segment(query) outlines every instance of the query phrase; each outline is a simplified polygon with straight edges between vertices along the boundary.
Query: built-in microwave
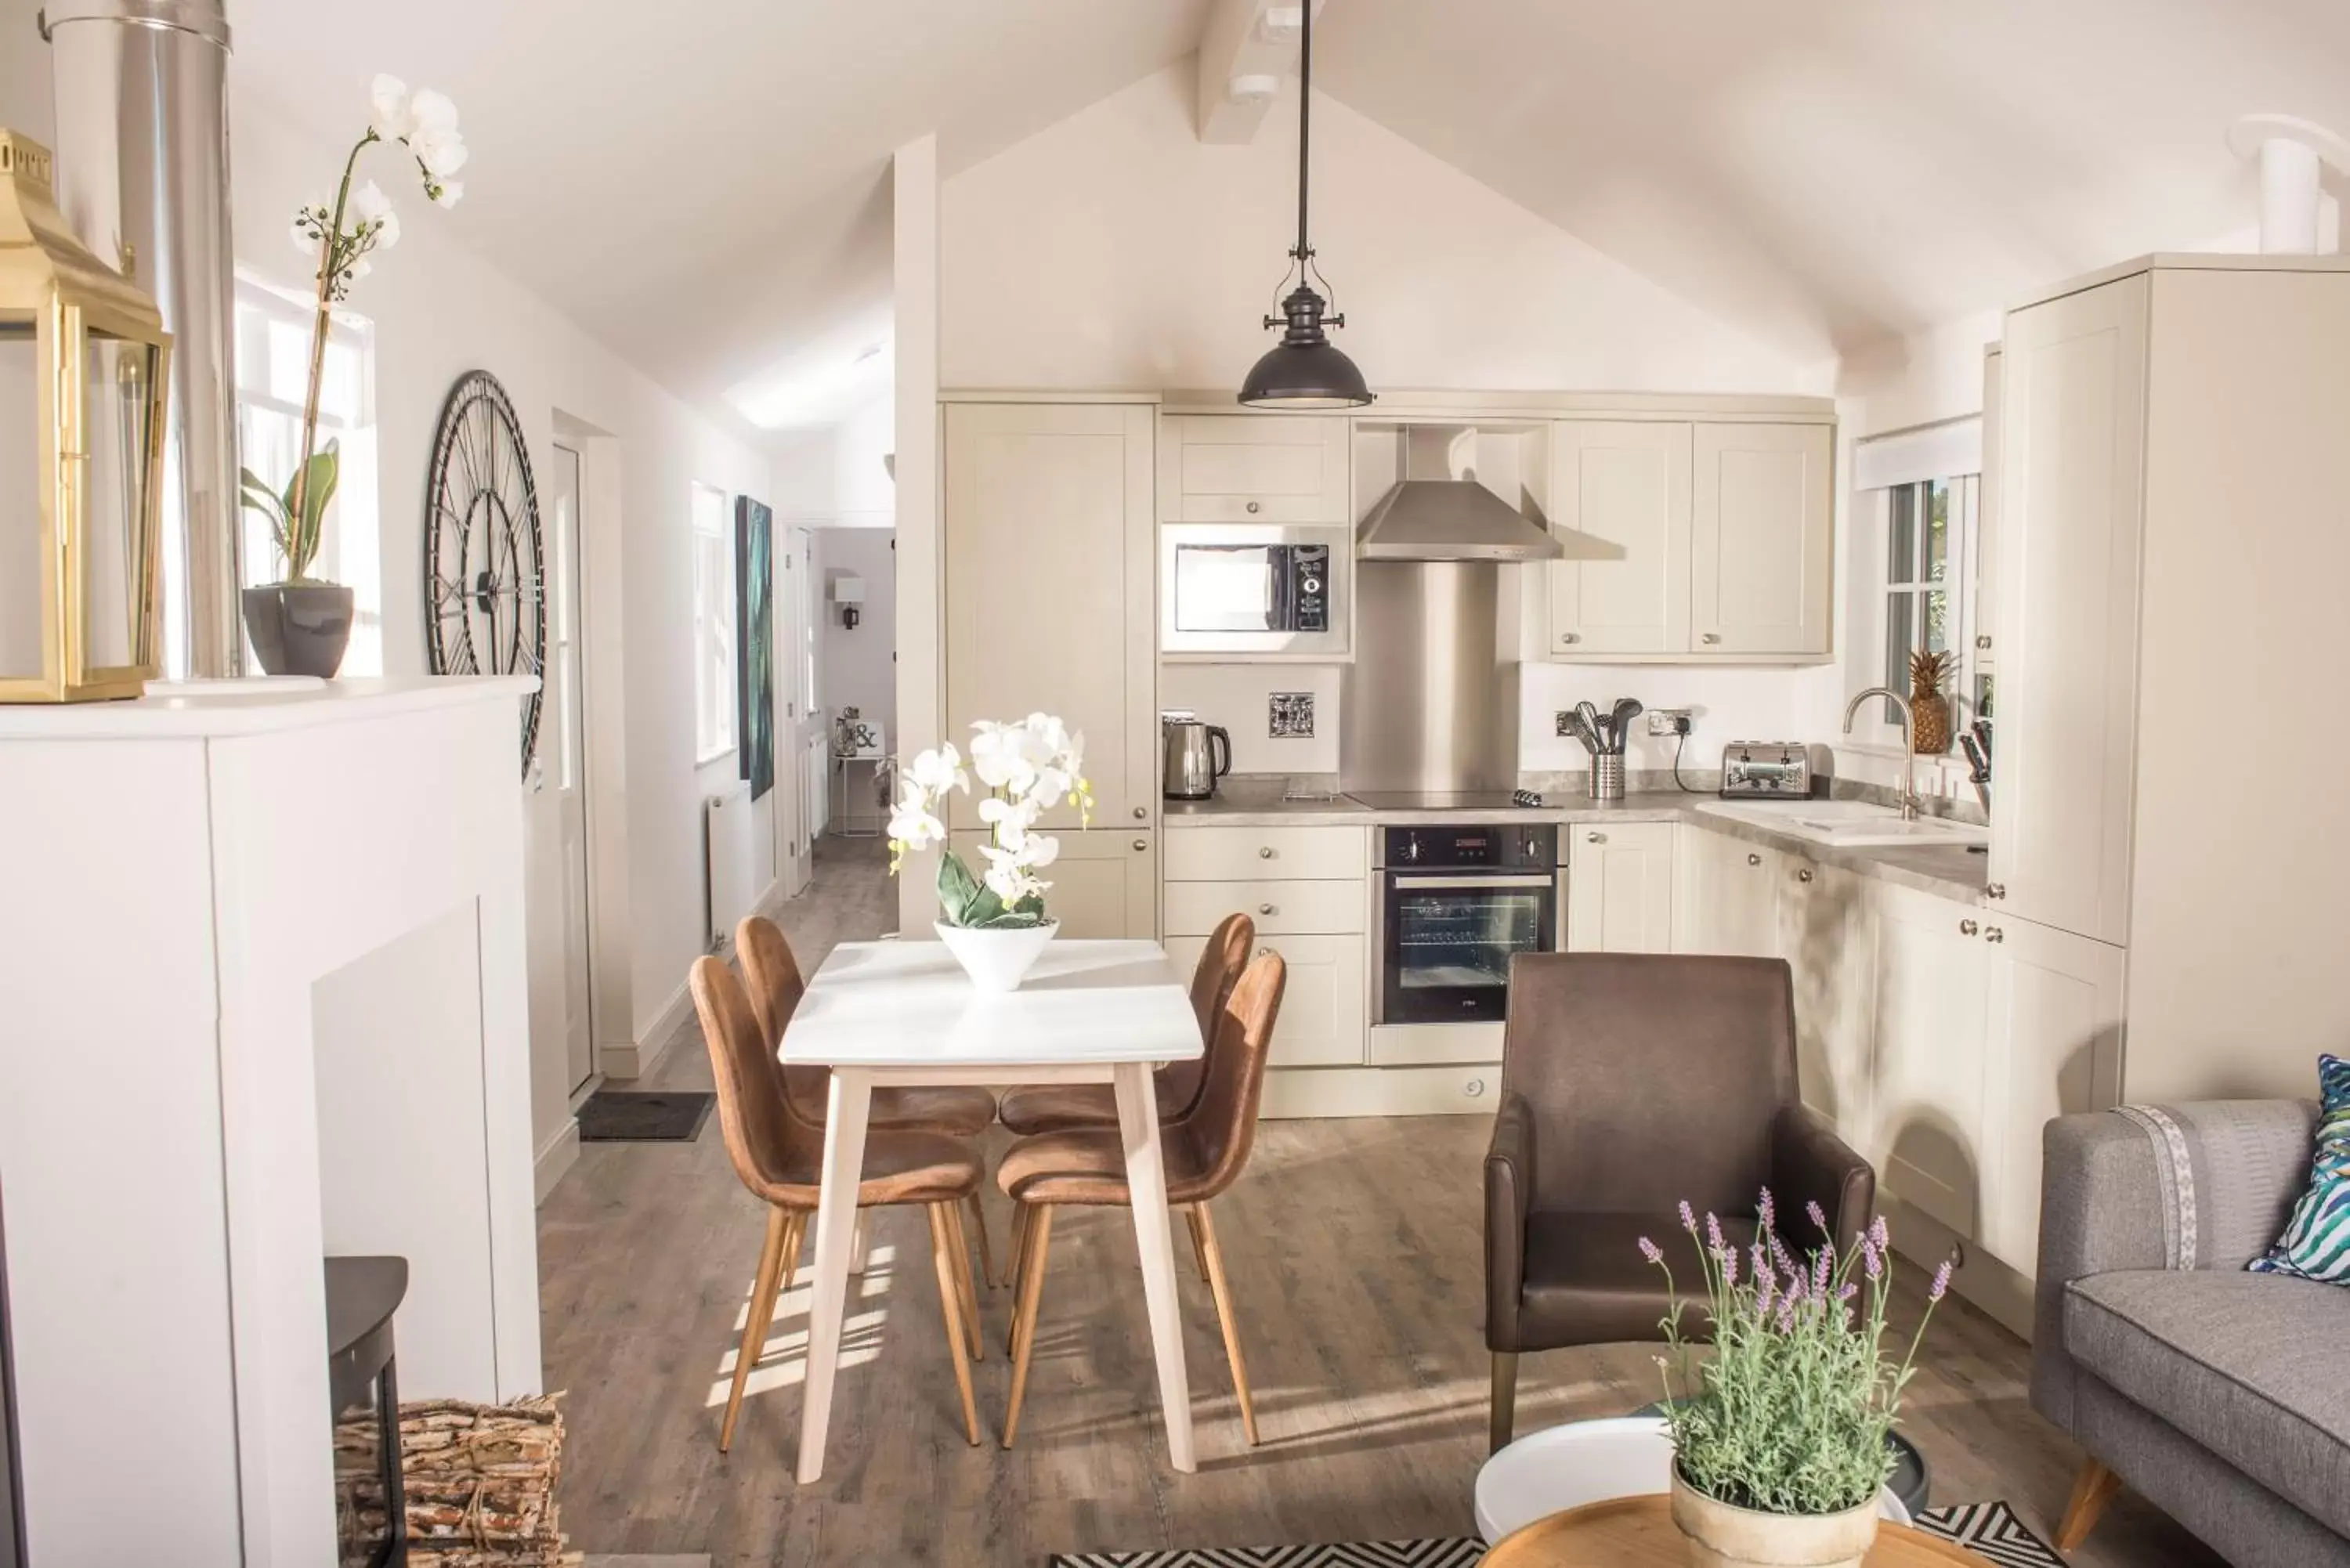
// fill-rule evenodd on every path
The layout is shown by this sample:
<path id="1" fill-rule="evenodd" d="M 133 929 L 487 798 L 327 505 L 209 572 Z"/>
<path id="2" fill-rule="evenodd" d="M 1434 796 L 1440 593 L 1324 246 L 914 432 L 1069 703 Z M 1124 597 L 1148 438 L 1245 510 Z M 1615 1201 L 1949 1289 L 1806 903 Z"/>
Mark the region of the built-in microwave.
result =
<path id="1" fill-rule="evenodd" d="M 1168 523 L 1161 527 L 1159 650 L 1173 653 L 1345 655 L 1348 647 L 1351 531 L 1345 527 Z"/>

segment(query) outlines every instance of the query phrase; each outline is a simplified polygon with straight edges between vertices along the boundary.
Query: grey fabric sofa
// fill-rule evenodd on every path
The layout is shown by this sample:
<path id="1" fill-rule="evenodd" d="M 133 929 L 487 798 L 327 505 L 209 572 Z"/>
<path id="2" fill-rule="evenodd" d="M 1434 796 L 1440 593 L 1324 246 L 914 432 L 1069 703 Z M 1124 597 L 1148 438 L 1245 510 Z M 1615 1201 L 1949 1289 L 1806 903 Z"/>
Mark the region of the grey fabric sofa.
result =
<path id="1" fill-rule="evenodd" d="M 2032 1392 L 2033 1405 L 2089 1454 L 2058 1537 L 2067 1550 L 2085 1537 L 2118 1484 L 2136 1490 L 2240 1568 L 2350 1568 L 2350 1288 L 2245 1272 L 2244 1265 L 2272 1244 L 2310 1174 L 2314 1102 L 2235 1101 L 2116 1110 L 2054 1119 L 2046 1127 Z"/>

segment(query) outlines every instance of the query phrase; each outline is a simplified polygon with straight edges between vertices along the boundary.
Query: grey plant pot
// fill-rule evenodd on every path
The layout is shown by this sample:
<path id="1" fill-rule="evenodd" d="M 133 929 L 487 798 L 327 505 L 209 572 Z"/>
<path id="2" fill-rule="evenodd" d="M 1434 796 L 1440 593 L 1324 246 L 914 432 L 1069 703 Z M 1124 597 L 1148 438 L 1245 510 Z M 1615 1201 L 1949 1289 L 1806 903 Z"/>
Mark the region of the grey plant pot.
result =
<path id="1" fill-rule="evenodd" d="M 243 590 L 243 612 L 248 636 L 264 671 L 270 675 L 300 675 L 331 679 L 336 675 L 346 652 L 354 616 L 354 593 L 349 587 L 319 581 L 281 582 Z"/>

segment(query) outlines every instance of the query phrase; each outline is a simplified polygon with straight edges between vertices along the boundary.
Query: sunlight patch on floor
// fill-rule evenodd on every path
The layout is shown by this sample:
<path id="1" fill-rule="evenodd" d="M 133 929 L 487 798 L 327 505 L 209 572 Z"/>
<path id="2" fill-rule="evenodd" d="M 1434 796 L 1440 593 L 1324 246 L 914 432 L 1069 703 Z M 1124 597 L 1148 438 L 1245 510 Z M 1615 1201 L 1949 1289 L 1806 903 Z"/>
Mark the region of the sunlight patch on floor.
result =
<path id="1" fill-rule="evenodd" d="M 779 1294 L 768 1334 L 745 1385 L 745 1397 L 806 1383 L 812 1290 L 804 1267 L 799 1282 Z M 847 1313 L 844 1319 L 838 1366 L 843 1369 L 865 1365 L 879 1358 L 888 1309 Z M 733 1322 L 730 1341 L 705 1400 L 705 1407 L 722 1407 L 727 1403 L 751 1308 L 748 1291 Z M 886 1295 L 890 1286 L 893 1249 L 887 1245 L 874 1245 L 868 1250 L 866 1271 L 850 1303 Z"/>

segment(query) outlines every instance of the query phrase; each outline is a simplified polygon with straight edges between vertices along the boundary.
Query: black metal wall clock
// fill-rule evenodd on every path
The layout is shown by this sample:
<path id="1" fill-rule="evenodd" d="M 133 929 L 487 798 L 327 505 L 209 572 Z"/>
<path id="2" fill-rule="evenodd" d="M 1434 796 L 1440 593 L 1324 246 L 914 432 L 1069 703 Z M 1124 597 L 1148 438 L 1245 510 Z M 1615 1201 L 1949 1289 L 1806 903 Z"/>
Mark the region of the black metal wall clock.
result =
<path id="1" fill-rule="evenodd" d="M 477 370 L 464 374 L 452 389 L 442 411 L 428 481 L 423 568 L 429 669 L 435 675 L 542 673 L 546 645 L 546 596 L 539 514 L 525 442 L 509 397 L 494 375 Z M 534 752 L 543 693 L 534 693 L 522 706 L 521 758 L 525 775 Z"/>

